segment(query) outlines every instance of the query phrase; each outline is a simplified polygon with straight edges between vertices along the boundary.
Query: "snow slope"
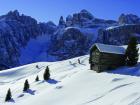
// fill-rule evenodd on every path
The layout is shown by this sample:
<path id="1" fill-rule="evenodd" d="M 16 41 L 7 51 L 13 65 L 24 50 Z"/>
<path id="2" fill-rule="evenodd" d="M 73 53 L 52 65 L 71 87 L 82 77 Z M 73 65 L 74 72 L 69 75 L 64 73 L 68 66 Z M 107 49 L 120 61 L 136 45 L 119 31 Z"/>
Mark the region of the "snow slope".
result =
<path id="1" fill-rule="evenodd" d="M 49 48 L 50 43 L 50 39 L 51 35 L 47 34 L 43 35 L 41 35 L 36 38 L 37 39 L 32 39 L 28 42 L 27 46 L 21 49 L 21 55 L 19 59 L 21 65 L 30 63 L 40 61 L 54 61 L 57 59 L 53 56 L 51 56 L 47 53 Z"/>
<path id="2" fill-rule="evenodd" d="M 16 68 L 10 69 L 6 71 L 0 71 L 0 105 L 140 105 L 140 80 L 139 75 L 134 75 L 136 74 L 140 74 L 140 69 L 139 65 L 135 67 L 130 68 L 124 67 L 114 71 L 110 72 L 97 73 L 93 71 L 89 70 L 88 57 L 88 55 L 80 57 L 79 58 L 81 61 L 81 64 L 78 64 L 77 60 L 78 58 L 76 58 L 63 61 L 48 63 L 50 62 L 40 62 L 23 66 Z M 49 65 L 51 75 L 51 79 L 48 81 L 43 81 L 42 76 L 44 70 L 47 65 Z M 7 91 L 8 88 L 11 88 L 13 98 L 14 99 L 9 102 L 5 103 L 4 101 L 5 95 Z M 28 93 L 26 93 L 22 92 L 23 86 L 25 79 L 28 79 L 31 87 Z M 34 81 L 37 74 L 40 78 L 40 79 L 39 83 Z M 131 72 L 129 75 L 129 71 L 135 70 L 135 72 Z M 36 68 L 36 65 L 38 65 L 39 69 Z M 135 76 L 130 76 L 130 74 L 132 74 Z M 126 69 L 126 72 L 122 71 Z M 126 74 L 127 75 L 122 75 L 122 74 Z"/>

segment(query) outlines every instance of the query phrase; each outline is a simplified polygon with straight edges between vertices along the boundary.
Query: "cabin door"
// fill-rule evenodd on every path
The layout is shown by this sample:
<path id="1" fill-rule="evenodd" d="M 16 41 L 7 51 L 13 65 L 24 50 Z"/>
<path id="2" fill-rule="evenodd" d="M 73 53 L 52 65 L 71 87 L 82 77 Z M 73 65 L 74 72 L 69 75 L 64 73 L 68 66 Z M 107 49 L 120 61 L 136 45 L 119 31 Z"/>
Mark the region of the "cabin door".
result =
<path id="1" fill-rule="evenodd" d="M 91 64 L 90 67 L 91 71 L 92 69 L 93 71 L 95 64 Z"/>

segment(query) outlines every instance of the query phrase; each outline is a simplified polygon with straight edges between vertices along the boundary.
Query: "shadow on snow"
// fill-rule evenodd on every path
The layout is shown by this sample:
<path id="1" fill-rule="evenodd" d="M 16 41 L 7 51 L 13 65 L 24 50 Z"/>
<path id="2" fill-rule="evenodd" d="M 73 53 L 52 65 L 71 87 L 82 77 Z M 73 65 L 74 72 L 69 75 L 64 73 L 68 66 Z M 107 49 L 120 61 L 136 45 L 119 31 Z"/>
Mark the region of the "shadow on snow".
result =
<path id="1" fill-rule="evenodd" d="M 34 90 L 29 89 L 23 93 L 28 93 L 32 95 L 35 95 L 36 90 Z"/>
<path id="2" fill-rule="evenodd" d="M 48 80 L 44 80 L 39 82 L 38 84 L 40 84 L 46 82 L 50 84 L 58 84 L 56 83 L 61 82 L 54 79 L 50 79 Z"/>
<path id="3" fill-rule="evenodd" d="M 140 77 L 140 62 L 138 65 L 131 67 L 122 67 L 115 70 L 107 71 L 106 70 L 107 73 L 118 74 L 125 75 L 136 76 Z"/>

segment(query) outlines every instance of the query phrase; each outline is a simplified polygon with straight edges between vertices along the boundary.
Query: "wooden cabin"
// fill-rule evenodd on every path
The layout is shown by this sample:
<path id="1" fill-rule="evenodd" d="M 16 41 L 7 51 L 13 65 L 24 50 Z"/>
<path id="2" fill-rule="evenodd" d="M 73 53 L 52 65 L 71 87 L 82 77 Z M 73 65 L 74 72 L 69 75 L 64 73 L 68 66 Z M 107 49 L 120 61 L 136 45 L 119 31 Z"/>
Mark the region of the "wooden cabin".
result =
<path id="1" fill-rule="evenodd" d="M 121 47 L 122 46 L 109 45 L 97 43 L 93 45 L 90 50 L 90 60 L 89 58 L 90 68 L 92 70 L 94 70 L 98 72 L 102 72 L 102 71 L 115 69 L 119 67 L 124 65 L 125 63 L 125 48 Z"/>

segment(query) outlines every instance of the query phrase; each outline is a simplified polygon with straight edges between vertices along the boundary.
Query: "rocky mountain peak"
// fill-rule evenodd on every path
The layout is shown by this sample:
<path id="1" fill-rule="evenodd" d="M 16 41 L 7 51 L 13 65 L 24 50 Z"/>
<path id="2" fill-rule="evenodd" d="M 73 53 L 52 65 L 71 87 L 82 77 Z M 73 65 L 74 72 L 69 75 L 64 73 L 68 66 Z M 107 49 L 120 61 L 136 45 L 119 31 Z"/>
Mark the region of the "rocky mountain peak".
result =
<path id="1" fill-rule="evenodd" d="M 56 26 L 54 22 L 50 21 L 49 21 L 45 24 L 52 26 Z"/>
<path id="2" fill-rule="evenodd" d="M 20 14 L 18 10 L 13 10 L 15 11 L 11 11 L 6 14 L 8 15 L 12 15 L 19 16 Z"/>
<path id="3" fill-rule="evenodd" d="M 81 13 L 79 13 L 82 18 L 86 18 L 90 20 L 94 18 L 94 16 L 88 11 L 84 9 L 79 12 Z"/>
<path id="4" fill-rule="evenodd" d="M 138 15 L 128 14 L 121 14 L 118 21 L 119 21 L 119 24 L 140 24 L 140 17 L 136 16 Z"/>
<path id="5" fill-rule="evenodd" d="M 19 14 L 18 10 L 13 10 L 15 11 L 9 11 L 6 15 L 0 16 L 0 19 L 6 20 L 10 21 L 8 20 L 12 21 L 19 20 L 20 16 L 20 12 Z"/>
<path id="6" fill-rule="evenodd" d="M 84 9 L 79 12 L 83 13 L 90 13 L 85 9 Z"/>
<path id="7" fill-rule="evenodd" d="M 66 21 L 71 21 L 73 17 L 70 15 L 69 14 L 66 18 Z"/>
<path id="8" fill-rule="evenodd" d="M 64 19 L 62 15 L 59 20 L 59 26 L 61 27 L 65 27 L 66 24 Z"/>

